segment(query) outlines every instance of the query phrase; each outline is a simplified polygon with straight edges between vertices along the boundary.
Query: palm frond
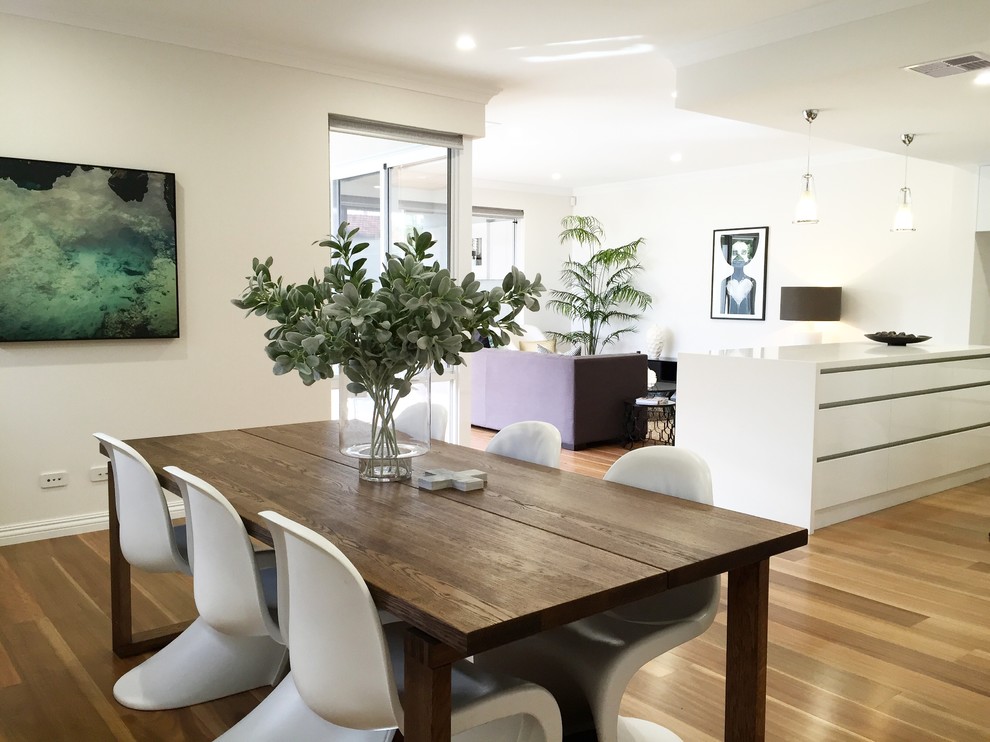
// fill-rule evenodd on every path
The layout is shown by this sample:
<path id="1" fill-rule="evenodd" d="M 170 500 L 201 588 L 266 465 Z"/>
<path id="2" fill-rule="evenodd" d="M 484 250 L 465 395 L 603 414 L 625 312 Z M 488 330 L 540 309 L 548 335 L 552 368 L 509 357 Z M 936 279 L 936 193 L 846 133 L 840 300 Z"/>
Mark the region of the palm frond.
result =
<path id="1" fill-rule="evenodd" d="M 604 248 L 598 251 L 592 256 L 591 261 L 598 263 L 606 267 L 614 267 L 619 266 L 637 259 L 637 253 L 638 249 L 644 242 L 644 238 L 638 238 L 637 240 L 622 246 L 611 248 Z"/>
<path id="2" fill-rule="evenodd" d="M 628 284 L 611 288 L 602 294 L 609 304 L 625 304 L 640 310 L 646 310 L 652 303 L 652 296 Z"/>
<path id="3" fill-rule="evenodd" d="M 555 331 L 547 331 L 545 334 L 550 338 L 560 342 L 565 342 L 574 345 L 579 345 L 586 348 L 589 345 L 590 337 L 589 333 L 582 331 L 561 332 Z"/>
<path id="4" fill-rule="evenodd" d="M 557 302 L 551 301 L 546 303 L 548 308 L 569 319 L 576 320 L 582 320 L 588 314 L 577 306 L 563 302 Z"/>
<path id="5" fill-rule="evenodd" d="M 583 346 L 591 354 L 611 343 L 620 335 L 631 331 L 632 327 L 612 327 L 614 323 L 632 322 L 640 317 L 634 310 L 644 310 L 652 304 L 652 297 L 634 286 L 631 280 L 644 269 L 637 261 L 637 251 L 645 242 L 642 237 L 619 247 L 601 247 L 605 234 L 602 224 L 595 217 L 571 215 L 561 219 L 562 231 L 559 236 L 562 243 L 572 240 L 592 249 L 588 261 L 581 262 L 570 258 L 564 262 L 560 276 L 563 289 L 552 290 L 546 306 L 582 326 L 568 333 L 550 332 L 548 336 Z M 603 342 L 600 336 L 607 326 L 610 331 Z"/>
<path id="6" fill-rule="evenodd" d="M 602 225 L 595 217 L 570 215 L 562 218 L 561 223 L 563 229 L 559 236 L 562 245 L 571 239 L 583 246 L 590 246 L 593 250 L 600 246 L 605 236 Z"/>
<path id="7" fill-rule="evenodd" d="M 631 332 L 634 328 L 628 327 L 615 329 L 603 338 L 599 340 L 599 347 L 603 348 L 612 343 L 618 340 L 621 335 Z"/>
<path id="8" fill-rule="evenodd" d="M 636 275 L 644 270 L 642 266 L 638 264 L 630 264 L 614 269 L 613 273 L 608 277 L 606 283 L 607 285 L 625 283 L 629 283 Z"/>

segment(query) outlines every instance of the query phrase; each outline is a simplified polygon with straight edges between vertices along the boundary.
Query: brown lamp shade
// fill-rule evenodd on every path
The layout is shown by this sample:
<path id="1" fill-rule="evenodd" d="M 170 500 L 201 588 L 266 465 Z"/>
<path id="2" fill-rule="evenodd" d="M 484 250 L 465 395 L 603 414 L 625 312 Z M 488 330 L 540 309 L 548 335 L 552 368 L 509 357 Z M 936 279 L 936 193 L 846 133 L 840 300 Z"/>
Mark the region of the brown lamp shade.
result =
<path id="1" fill-rule="evenodd" d="M 785 320 L 810 321 L 836 321 L 840 319 L 841 309 L 841 287 L 781 287 L 780 319 Z"/>

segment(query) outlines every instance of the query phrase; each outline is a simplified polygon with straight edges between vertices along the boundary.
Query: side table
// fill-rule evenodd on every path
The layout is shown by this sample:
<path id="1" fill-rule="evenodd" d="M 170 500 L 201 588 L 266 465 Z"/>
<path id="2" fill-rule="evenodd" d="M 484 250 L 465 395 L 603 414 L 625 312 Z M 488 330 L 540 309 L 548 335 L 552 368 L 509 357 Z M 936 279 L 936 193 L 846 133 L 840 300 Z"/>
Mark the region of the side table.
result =
<path id="1" fill-rule="evenodd" d="M 633 448 L 644 445 L 675 445 L 675 417 L 676 403 L 664 397 L 654 397 L 645 402 L 643 398 L 626 402 L 626 448 Z"/>

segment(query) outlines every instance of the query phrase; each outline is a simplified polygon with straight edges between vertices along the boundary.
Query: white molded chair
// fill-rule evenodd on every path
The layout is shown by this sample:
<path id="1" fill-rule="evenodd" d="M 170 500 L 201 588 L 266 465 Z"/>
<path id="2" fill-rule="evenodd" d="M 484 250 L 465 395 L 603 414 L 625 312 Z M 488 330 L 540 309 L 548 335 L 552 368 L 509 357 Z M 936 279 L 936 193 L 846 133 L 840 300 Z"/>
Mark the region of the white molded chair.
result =
<path id="1" fill-rule="evenodd" d="M 112 466 L 116 510 L 119 522 L 120 544 L 123 557 L 129 564 L 149 572 L 179 572 L 190 576 L 191 570 L 188 559 L 186 526 L 173 524 L 165 496 L 157 477 L 150 465 L 135 449 L 118 439 L 103 433 L 93 433 L 95 437 L 103 443 Z"/>
<path id="2" fill-rule="evenodd" d="M 705 632 L 713 622 L 719 606 L 720 578 L 716 576 L 690 583 L 477 656 L 474 661 L 482 668 L 511 673 L 545 686 L 554 694 L 563 715 L 565 730 L 571 733 L 588 727 L 593 719 L 599 742 L 675 742 L 680 739 L 669 730 L 647 721 L 618 716 L 621 700 L 629 681 L 645 663 Z M 711 505 L 713 501 L 710 471 L 705 461 L 691 450 L 664 446 L 649 446 L 624 454 L 607 472 L 604 479 Z"/>
<path id="3" fill-rule="evenodd" d="M 380 625 L 375 604 L 363 579 L 344 554 L 321 535 L 272 511 L 260 513 L 268 521 L 277 552 L 279 577 L 279 612 L 283 634 L 287 638 L 292 654 L 292 671 L 262 704 L 220 738 L 223 742 L 248 741 L 388 742 L 403 724 L 402 693 L 405 624 Z M 458 742 L 556 742 L 561 739 L 560 715 L 551 694 L 533 684 L 484 672 L 467 662 L 457 662 L 452 671 L 452 733 Z"/>
<path id="4" fill-rule="evenodd" d="M 396 430 L 415 437 L 420 435 L 425 427 L 424 416 L 429 412 L 430 420 L 430 438 L 436 440 L 444 440 L 445 436 L 448 418 L 448 412 L 446 407 L 437 403 L 429 405 L 425 402 L 417 402 L 404 409 L 396 415 L 395 422 Z"/>
<path id="5" fill-rule="evenodd" d="M 287 649 L 279 640 L 275 560 L 273 551 L 256 552 L 238 514 L 222 494 L 207 482 L 170 465 L 164 469 L 178 482 L 186 508 L 190 560 L 193 571 L 194 598 L 200 617 L 159 652 L 121 677 L 114 686 L 114 696 L 123 706 L 143 710 L 169 709 L 197 704 L 278 682 L 285 673 Z"/>
<path id="6" fill-rule="evenodd" d="M 509 457 L 520 460 L 555 468 L 559 466 L 561 447 L 561 436 L 559 430 L 550 423 L 539 421 L 523 421 L 508 425 L 497 433 L 489 442 L 486 448 L 487 452 Z"/>

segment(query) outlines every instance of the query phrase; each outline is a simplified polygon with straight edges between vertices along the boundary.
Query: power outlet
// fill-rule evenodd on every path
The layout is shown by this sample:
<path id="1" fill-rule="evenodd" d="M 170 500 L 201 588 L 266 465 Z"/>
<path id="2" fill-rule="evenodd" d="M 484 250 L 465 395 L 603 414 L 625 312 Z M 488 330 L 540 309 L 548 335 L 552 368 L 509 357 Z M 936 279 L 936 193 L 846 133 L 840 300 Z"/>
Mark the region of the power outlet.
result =
<path id="1" fill-rule="evenodd" d="M 52 472 L 42 473 L 39 478 L 40 487 L 44 489 L 64 487 L 68 485 L 68 477 L 66 471 L 54 471 Z"/>
<path id="2" fill-rule="evenodd" d="M 91 467 L 89 471 L 89 477 L 91 482 L 104 482 L 108 480 L 108 466 L 104 464 Z"/>

